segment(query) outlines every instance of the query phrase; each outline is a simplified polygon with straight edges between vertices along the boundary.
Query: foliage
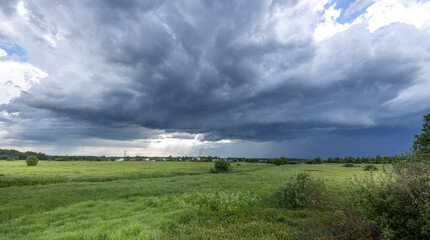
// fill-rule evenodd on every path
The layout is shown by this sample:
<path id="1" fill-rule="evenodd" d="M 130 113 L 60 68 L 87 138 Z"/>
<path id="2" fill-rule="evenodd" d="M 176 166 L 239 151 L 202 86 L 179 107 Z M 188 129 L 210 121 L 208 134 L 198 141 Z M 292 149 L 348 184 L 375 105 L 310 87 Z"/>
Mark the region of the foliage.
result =
<path id="1" fill-rule="evenodd" d="M 215 162 L 214 168 L 211 169 L 211 172 L 214 173 L 227 173 L 231 172 L 232 169 L 230 164 L 229 162 L 222 159 Z"/>
<path id="2" fill-rule="evenodd" d="M 244 193 L 240 192 L 232 194 L 229 194 L 222 191 L 218 192 L 213 192 L 199 193 L 187 194 L 183 196 L 184 200 L 188 203 L 194 206 L 198 206 L 217 213 L 223 215 L 247 215 L 250 213 L 260 204 L 261 200 L 257 195 L 253 195 L 249 192 Z"/>
<path id="3" fill-rule="evenodd" d="M 352 163 L 346 163 L 342 166 L 345 167 L 353 167 L 356 166 Z"/>
<path id="4" fill-rule="evenodd" d="M 26 162 L 27 166 L 36 166 L 39 160 L 36 156 L 29 156 L 28 158 L 27 156 Z"/>
<path id="5" fill-rule="evenodd" d="M 279 158 L 283 161 L 283 164 L 289 164 L 289 159 L 285 157 L 283 157 Z"/>
<path id="6" fill-rule="evenodd" d="M 369 178 L 356 178 L 348 189 L 350 190 L 346 200 L 335 213 L 337 220 L 332 222 L 336 222 L 336 228 L 338 232 L 333 235 L 344 234 L 344 239 L 430 239 L 430 164 L 429 159 L 424 159 L 414 158 L 394 164 L 392 168 L 384 168 L 382 173 L 376 178 L 371 172 Z"/>
<path id="7" fill-rule="evenodd" d="M 283 160 L 279 158 L 280 159 L 276 159 L 275 158 L 274 163 L 276 166 L 284 165 L 285 164 Z"/>
<path id="8" fill-rule="evenodd" d="M 56 158 L 55 161 L 68 161 L 71 160 L 67 157 L 69 156 L 61 156 L 63 157 Z"/>
<path id="9" fill-rule="evenodd" d="M 365 171 L 377 171 L 379 170 L 377 166 L 370 164 L 366 165 L 363 167 L 364 172 Z"/>
<path id="10" fill-rule="evenodd" d="M 318 206 L 323 197 L 325 190 L 325 186 L 322 181 L 313 179 L 308 173 L 298 173 L 287 180 L 274 194 L 273 198 L 276 204 L 280 207 L 291 209 L 292 208 L 312 208 Z"/>
<path id="11" fill-rule="evenodd" d="M 430 155 L 430 114 L 428 114 L 424 116 L 424 123 L 422 126 L 422 133 L 419 135 L 415 135 L 415 139 L 413 147 L 413 150 L 415 154 L 421 155 L 425 154 Z"/>
<path id="12" fill-rule="evenodd" d="M 378 155 L 374 157 L 357 157 L 355 158 L 351 156 L 343 158 L 337 157 L 331 158 L 330 156 L 327 160 L 327 163 L 348 163 L 359 164 L 366 163 L 373 164 L 392 163 L 404 158 L 405 157 L 400 155 L 388 156 L 382 156 Z"/>
<path id="13" fill-rule="evenodd" d="M 29 151 L 25 152 L 21 152 L 13 149 L 0 149 L 0 159 L 5 159 L 12 158 L 16 160 L 26 160 L 26 158 L 33 155 L 37 157 L 42 160 L 48 160 L 48 156 L 46 154 L 42 153 L 38 153 Z"/>
<path id="14" fill-rule="evenodd" d="M 321 164 L 322 162 L 321 158 L 319 157 L 316 158 L 307 160 L 305 163 L 306 164 Z"/>
<path id="15" fill-rule="evenodd" d="M 7 161 L 14 161 L 14 158 L 13 157 L 9 157 L 8 156 Z"/>

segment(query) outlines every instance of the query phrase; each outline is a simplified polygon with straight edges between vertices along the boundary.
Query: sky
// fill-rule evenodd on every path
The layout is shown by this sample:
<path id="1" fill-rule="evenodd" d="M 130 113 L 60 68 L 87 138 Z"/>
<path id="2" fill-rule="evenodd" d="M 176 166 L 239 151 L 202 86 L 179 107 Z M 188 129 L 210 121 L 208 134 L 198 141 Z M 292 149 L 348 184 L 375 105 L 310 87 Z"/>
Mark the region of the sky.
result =
<path id="1" fill-rule="evenodd" d="M 194 156 L 201 155 L 247 157 L 294 157 L 298 158 L 391 155 L 408 151 L 421 128 L 423 115 L 430 113 L 430 1 L 400 0 L 260 0 L 217 1 L 195 0 L 174 1 L 156 0 L 104 0 L 36 1 L 2 0 L 0 4 L 0 148 L 39 151 L 51 154 L 121 156 L 126 149 L 128 155 L 163 156 Z"/>

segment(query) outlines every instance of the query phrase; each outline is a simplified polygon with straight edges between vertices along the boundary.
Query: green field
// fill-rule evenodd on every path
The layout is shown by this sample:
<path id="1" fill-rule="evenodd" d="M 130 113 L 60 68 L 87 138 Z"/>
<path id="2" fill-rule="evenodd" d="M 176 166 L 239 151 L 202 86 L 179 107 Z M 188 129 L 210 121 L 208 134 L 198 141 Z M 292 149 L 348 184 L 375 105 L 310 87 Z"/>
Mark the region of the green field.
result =
<path id="1" fill-rule="evenodd" d="M 170 162 L 68 162 L 40 161 L 36 167 L 27 167 L 24 161 L 0 161 L 0 239 L 241 239 L 293 239 L 309 237 L 315 224 L 315 216 L 324 214 L 324 210 L 286 210 L 274 207 L 270 202 L 270 194 L 291 175 L 301 172 L 306 172 L 317 178 L 323 179 L 329 192 L 348 183 L 348 178 L 365 174 L 361 167 L 346 168 L 339 164 L 327 164 L 311 165 L 303 164 L 276 166 L 267 164 L 233 163 L 233 172 L 228 174 L 210 174 L 209 169 L 214 163 Z"/>

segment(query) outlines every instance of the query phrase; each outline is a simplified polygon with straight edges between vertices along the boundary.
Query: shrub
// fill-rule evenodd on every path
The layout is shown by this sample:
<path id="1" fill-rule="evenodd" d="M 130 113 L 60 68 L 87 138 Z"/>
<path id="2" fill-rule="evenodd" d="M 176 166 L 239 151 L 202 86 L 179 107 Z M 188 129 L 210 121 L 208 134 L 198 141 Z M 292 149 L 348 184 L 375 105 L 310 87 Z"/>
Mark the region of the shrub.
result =
<path id="1" fill-rule="evenodd" d="M 272 198 L 277 206 L 285 208 L 310 208 L 318 206 L 323 198 L 325 191 L 325 186 L 322 181 L 313 179 L 308 173 L 299 173 L 289 178 L 287 182 L 282 185 L 274 194 L 273 198 Z"/>
<path id="2" fill-rule="evenodd" d="M 39 160 L 36 156 L 28 156 L 26 160 L 27 166 L 36 166 Z"/>
<path id="3" fill-rule="evenodd" d="M 316 157 L 318 158 L 306 160 L 305 164 L 321 164 L 322 162 L 321 158 L 320 157 Z"/>
<path id="4" fill-rule="evenodd" d="M 313 159 L 308 159 L 310 160 L 306 160 L 305 163 L 306 164 L 315 164 L 315 163 Z"/>
<path id="5" fill-rule="evenodd" d="M 289 162 L 288 158 L 284 157 L 279 158 L 283 161 L 283 164 L 289 164 Z"/>
<path id="6" fill-rule="evenodd" d="M 9 157 L 8 156 L 7 161 L 14 161 L 14 158 L 13 157 Z"/>
<path id="7" fill-rule="evenodd" d="M 284 161 L 281 159 L 276 159 L 275 158 L 274 163 L 276 166 L 284 165 Z"/>
<path id="8" fill-rule="evenodd" d="M 364 171 L 377 171 L 379 170 L 378 167 L 374 166 L 376 165 L 369 164 L 367 166 L 366 164 L 363 168 Z"/>
<path id="9" fill-rule="evenodd" d="M 415 157 L 407 161 L 403 161 L 395 163 L 392 168 L 383 168 L 381 174 L 376 178 L 371 172 L 369 178 L 356 178 L 351 184 L 346 199 L 336 212 L 336 221 L 328 221 L 337 223 L 336 232 L 332 234 L 338 236 L 340 233 L 346 239 L 430 239 L 430 159 L 425 160 Z"/>
<path id="10" fill-rule="evenodd" d="M 353 167 L 356 166 L 352 163 L 346 163 L 342 166 L 345 167 Z"/>
<path id="11" fill-rule="evenodd" d="M 68 156 L 61 156 L 63 157 L 56 158 L 55 161 L 69 161 L 69 160 Z"/>
<path id="12" fill-rule="evenodd" d="M 214 168 L 211 168 L 210 171 L 212 173 L 226 173 L 231 172 L 232 169 L 230 163 L 227 161 L 220 159 L 222 160 L 218 160 L 220 161 L 215 162 Z"/>

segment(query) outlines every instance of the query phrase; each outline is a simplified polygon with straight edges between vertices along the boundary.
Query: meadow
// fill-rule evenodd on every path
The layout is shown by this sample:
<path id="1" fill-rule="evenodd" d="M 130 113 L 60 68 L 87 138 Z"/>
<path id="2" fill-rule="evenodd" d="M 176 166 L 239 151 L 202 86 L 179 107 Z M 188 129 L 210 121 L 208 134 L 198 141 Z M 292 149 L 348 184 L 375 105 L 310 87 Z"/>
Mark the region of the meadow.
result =
<path id="1" fill-rule="evenodd" d="M 243 239 L 306 239 L 310 237 L 320 237 L 318 232 L 314 232 L 318 223 L 316 216 L 326 214 L 324 209 L 315 210 L 304 209 L 288 210 L 279 208 L 270 203 L 271 195 L 288 177 L 301 172 L 306 172 L 316 178 L 323 179 L 329 192 L 348 184 L 348 179 L 355 176 L 362 177 L 365 173 L 360 166 L 347 168 L 339 164 L 294 164 L 278 166 L 270 164 L 246 163 L 232 163 L 233 172 L 228 174 L 210 174 L 209 169 L 214 163 L 178 162 L 72 162 L 40 161 L 36 167 L 27 167 L 24 161 L 0 161 L 0 239 Z"/>

